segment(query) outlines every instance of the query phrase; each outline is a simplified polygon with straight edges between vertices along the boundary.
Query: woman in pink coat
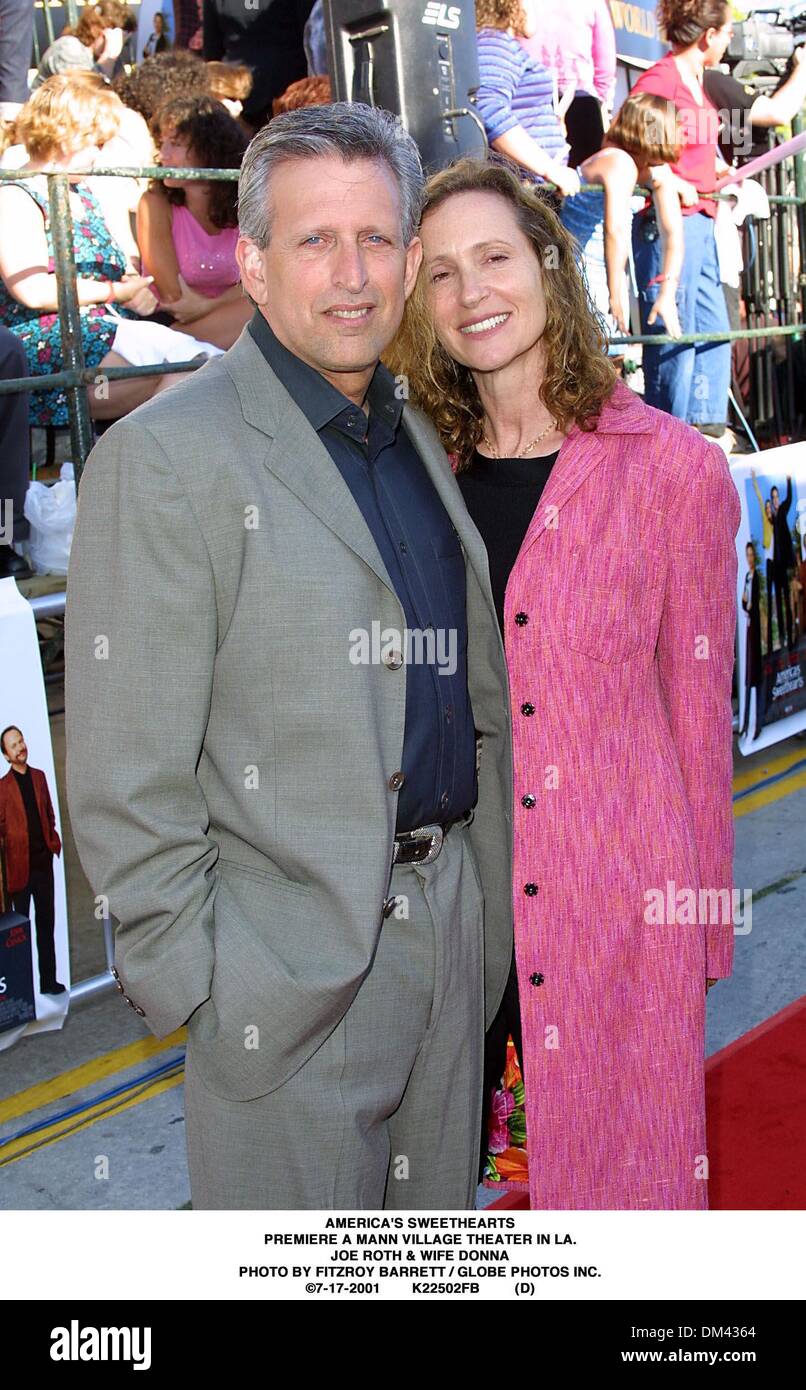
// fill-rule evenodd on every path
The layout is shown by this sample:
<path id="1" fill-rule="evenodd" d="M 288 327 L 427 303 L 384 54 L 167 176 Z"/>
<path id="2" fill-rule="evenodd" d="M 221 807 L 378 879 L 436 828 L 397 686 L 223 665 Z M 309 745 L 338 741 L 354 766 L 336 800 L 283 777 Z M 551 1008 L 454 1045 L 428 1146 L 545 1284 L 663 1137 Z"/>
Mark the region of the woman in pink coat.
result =
<path id="1" fill-rule="evenodd" d="M 707 986 L 732 971 L 732 675 L 740 504 L 722 451 L 688 425 L 645 404 L 617 378 L 575 265 L 572 242 L 552 211 L 503 167 L 465 159 L 430 180 L 422 225 L 423 265 L 390 365 L 408 377 L 411 398 L 431 416 L 445 448 L 456 456 L 457 480 L 486 545 L 509 671 L 515 779 L 513 880 L 517 977 L 507 995 L 520 996 L 531 1206 L 545 1209 L 691 1209 L 708 1207 L 704 1083 L 704 1019 Z"/>

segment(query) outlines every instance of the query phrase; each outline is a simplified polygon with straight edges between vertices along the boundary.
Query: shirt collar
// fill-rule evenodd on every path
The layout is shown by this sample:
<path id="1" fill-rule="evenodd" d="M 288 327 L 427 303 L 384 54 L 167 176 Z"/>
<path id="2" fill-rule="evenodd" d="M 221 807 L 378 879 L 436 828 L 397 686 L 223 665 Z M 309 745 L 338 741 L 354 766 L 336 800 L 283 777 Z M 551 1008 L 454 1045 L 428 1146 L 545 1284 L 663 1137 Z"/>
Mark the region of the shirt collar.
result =
<path id="1" fill-rule="evenodd" d="M 271 369 L 302 411 L 314 429 L 319 431 L 347 410 L 355 411 L 357 407 L 316 369 L 303 361 L 281 343 L 260 311 L 256 310 L 249 324 L 249 331 Z M 401 418 L 404 402 L 396 396 L 396 380 L 382 362 L 378 362 L 369 385 L 366 399 L 372 412 L 392 430 L 396 430 Z"/>

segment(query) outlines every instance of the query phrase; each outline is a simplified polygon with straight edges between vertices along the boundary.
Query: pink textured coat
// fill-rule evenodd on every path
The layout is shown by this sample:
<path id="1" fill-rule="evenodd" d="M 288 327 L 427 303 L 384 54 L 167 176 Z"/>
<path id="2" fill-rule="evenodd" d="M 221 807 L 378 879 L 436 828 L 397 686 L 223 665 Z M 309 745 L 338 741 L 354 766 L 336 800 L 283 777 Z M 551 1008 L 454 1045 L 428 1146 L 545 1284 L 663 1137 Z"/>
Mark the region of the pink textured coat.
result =
<path id="1" fill-rule="evenodd" d="M 592 434 L 573 427 L 562 446 L 507 585 L 504 620 L 514 738 L 515 808 L 514 886 L 516 953 L 522 1013 L 531 1207 L 545 1209 L 687 1209 L 708 1207 L 703 1061 L 706 979 L 731 973 L 734 928 L 713 910 L 686 923 L 684 910 L 672 910 L 659 923 L 645 921 L 648 890 L 732 889 L 733 842 L 731 697 L 740 503 L 723 452 L 683 422 L 648 406 L 620 382 Z"/>

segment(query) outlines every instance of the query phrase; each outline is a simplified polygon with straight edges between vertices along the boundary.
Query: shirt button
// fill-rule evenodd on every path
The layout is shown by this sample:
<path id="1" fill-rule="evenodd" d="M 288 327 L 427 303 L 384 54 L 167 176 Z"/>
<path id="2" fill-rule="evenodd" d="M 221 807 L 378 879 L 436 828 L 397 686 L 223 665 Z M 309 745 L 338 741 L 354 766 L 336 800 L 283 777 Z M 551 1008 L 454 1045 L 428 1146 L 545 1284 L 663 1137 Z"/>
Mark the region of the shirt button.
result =
<path id="1" fill-rule="evenodd" d="M 524 702 L 521 707 L 521 713 L 525 716 L 532 716 L 535 712 L 535 708 L 533 704 L 529 702 Z"/>
<path id="2" fill-rule="evenodd" d="M 522 797 L 521 801 L 523 806 L 528 809 L 532 809 L 536 804 L 536 799 L 534 795 L 530 794 L 527 794 Z"/>
<path id="3" fill-rule="evenodd" d="M 446 790 L 441 796 L 440 800 L 440 804 L 443 809 L 446 808 L 449 802 L 449 794 Z"/>
<path id="4" fill-rule="evenodd" d="M 528 615 L 524 612 L 520 612 L 515 615 L 515 621 L 517 625 L 522 626 L 528 623 L 529 619 Z"/>
<path id="5" fill-rule="evenodd" d="M 544 975 L 539 972 L 535 972 L 529 976 L 530 985 L 538 987 L 544 983 Z"/>
<path id="6" fill-rule="evenodd" d="M 408 553 L 408 549 L 407 545 L 405 541 L 401 540 L 399 543 L 399 548 L 402 553 Z"/>
<path id="7" fill-rule="evenodd" d="M 386 653 L 382 659 L 386 667 L 391 670 L 396 670 L 403 666 L 403 658 L 400 652 L 394 650 Z"/>
<path id="8" fill-rule="evenodd" d="M 527 896 L 533 896 L 537 894 L 539 886 L 532 882 L 527 882 L 524 886 L 524 891 Z"/>
<path id="9" fill-rule="evenodd" d="M 402 771 L 395 771 L 389 779 L 388 784 L 390 790 L 395 791 L 399 790 L 404 785 L 405 777 Z"/>

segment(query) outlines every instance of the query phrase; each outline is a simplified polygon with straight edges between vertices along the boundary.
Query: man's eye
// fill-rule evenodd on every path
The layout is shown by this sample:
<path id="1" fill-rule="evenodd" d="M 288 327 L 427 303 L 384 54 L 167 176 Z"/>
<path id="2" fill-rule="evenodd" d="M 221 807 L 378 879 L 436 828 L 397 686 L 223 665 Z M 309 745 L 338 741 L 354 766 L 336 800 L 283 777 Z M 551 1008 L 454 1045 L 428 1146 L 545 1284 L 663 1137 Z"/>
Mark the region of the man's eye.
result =
<path id="1" fill-rule="evenodd" d="M 378 242 L 387 243 L 388 239 L 381 234 L 370 234 L 367 238 L 368 241 L 373 242 Z"/>
<path id="2" fill-rule="evenodd" d="M 322 238 L 317 234 L 313 234 L 305 239 L 303 244 L 307 245 L 312 244 L 315 242 L 321 242 Z"/>

